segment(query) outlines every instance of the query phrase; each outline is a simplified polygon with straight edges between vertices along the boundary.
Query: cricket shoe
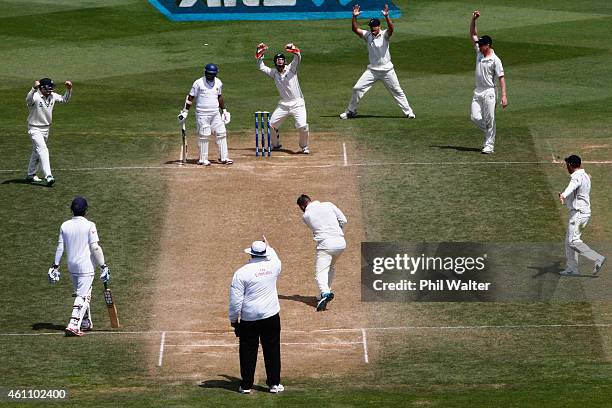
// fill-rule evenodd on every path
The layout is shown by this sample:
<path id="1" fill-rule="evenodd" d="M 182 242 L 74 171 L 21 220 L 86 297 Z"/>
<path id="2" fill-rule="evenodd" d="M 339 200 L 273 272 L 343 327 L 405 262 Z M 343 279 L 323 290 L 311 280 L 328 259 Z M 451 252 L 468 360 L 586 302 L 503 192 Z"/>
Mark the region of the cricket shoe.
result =
<path id="1" fill-rule="evenodd" d="M 84 332 L 93 330 L 93 324 L 91 320 L 87 318 L 83 318 L 81 325 L 81 330 Z"/>
<path id="2" fill-rule="evenodd" d="M 354 118 L 358 115 L 357 114 L 356 112 L 346 111 L 339 115 L 340 118 L 345 120 L 348 119 Z"/>
<path id="3" fill-rule="evenodd" d="M 317 311 L 321 311 L 326 310 L 327 304 L 334 298 L 334 294 L 331 292 L 327 293 L 322 293 L 321 295 L 321 299 L 318 301 L 316 309 Z"/>
<path id="4" fill-rule="evenodd" d="M 79 337 L 84 336 L 84 333 L 81 331 L 77 329 L 73 328 L 66 328 L 65 331 L 65 336 L 68 337 Z"/>
<path id="5" fill-rule="evenodd" d="M 212 163 L 208 160 L 198 160 L 197 164 L 203 166 L 210 166 L 211 164 Z"/>
<path id="6" fill-rule="evenodd" d="M 416 117 L 416 115 L 415 114 L 411 112 L 412 113 L 406 114 L 406 118 L 409 119 L 415 119 Z"/>
<path id="7" fill-rule="evenodd" d="M 53 176 L 49 175 L 48 177 L 47 175 L 46 181 L 46 185 L 48 186 L 52 186 L 55 182 L 55 180 Z"/>
<path id="8" fill-rule="evenodd" d="M 284 386 L 281 384 L 277 384 L 279 385 L 274 385 L 269 388 L 269 392 L 277 394 L 284 391 Z"/>
<path id="9" fill-rule="evenodd" d="M 231 165 L 235 162 L 232 161 L 234 160 L 229 159 L 222 161 L 223 160 L 219 160 L 220 164 L 225 165 Z"/>
<path id="10" fill-rule="evenodd" d="M 560 272 L 559 271 L 559 275 L 564 276 L 578 276 L 579 274 L 579 272 L 578 271 L 570 270 L 567 269 Z"/>
<path id="11" fill-rule="evenodd" d="M 606 261 L 606 257 L 602 257 L 604 258 L 596 262 L 593 269 L 593 275 L 598 275 Z"/>
<path id="12" fill-rule="evenodd" d="M 492 154 L 494 153 L 494 149 L 491 147 L 486 147 L 482 149 L 481 153 L 484 154 Z"/>
<path id="13" fill-rule="evenodd" d="M 301 151 L 300 149 L 299 153 L 307 155 L 310 153 L 308 146 L 301 148 Z"/>
<path id="14" fill-rule="evenodd" d="M 241 394 L 249 394 L 251 393 L 251 389 L 243 389 L 240 385 L 238 392 Z"/>
<path id="15" fill-rule="evenodd" d="M 280 151 L 282 148 L 282 144 L 280 144 L 276 146 L 272 146 L 272 151 Z"/>
<path id="16" fill-rule="evenodd" d="M 43 180 L 36 175 L 28 175 L 25 180 L 26 180 L 26 182 L 32 183 L 36 182 L 40 182 Z"/>

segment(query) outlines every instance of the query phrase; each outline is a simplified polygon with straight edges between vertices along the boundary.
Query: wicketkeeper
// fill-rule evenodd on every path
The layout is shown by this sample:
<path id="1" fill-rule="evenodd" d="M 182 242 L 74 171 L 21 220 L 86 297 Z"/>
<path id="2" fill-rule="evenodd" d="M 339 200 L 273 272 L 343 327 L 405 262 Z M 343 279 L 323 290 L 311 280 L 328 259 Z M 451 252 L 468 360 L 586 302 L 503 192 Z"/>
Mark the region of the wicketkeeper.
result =
<path id="1" fill-rule="evenodd" d="M 285 46 L 285 50 L 290 53 L 294 54 L 294 58 L 290 64 L 286 65 L 286 58 L 284 54 L 280 53 L 276 54 L 273 59 L 275 69 L 272 69 L 265 65 L 263 59 L 268 46 L 261 42 L 257 47 L 256 56 L 259 70 L 273 79 L 281 98 L 270 119 L 272 150 L 278 150 L 281 148 L 279 130 L 282 123 L 288 116 L 293 116 L 295 120 L 295 127 L 298 131 L 299 135 L 299 153 L 305 154 L 309 154 L 309 126 L 307 122 L 307 115 L 304 98 L 300 87 L 297 74 L 299 65 L 301 61 L 301 51 L 294 44 L 290 43 Z"/>
<path id="2" fill-rule="evenodd" d="M 216 137 L 216 141 L 219 155 L 219 162 L 224 165 L 229 165 L 233 164 L 233 160 L 229 159 L 228 154 L 227 133 L 225 125 L 229 124 L 231 119 L 230 113 L 225 107 L 225 103 L 222 94 L 223 83 L 217 77 L 219 70 L 216 64 L 207 64 L 205 67 L 204 76 L 198 79 L 194 82 L 190 91 L 186 98 L 184 106 L 178 116 L 179 121 L 182 125 L 187 116 L 194 99 L 196 100 L 196 127 L 198 135 L 199 156 L 198 165 L 208 166 L 212 163 L 208 160 L 209 146 L 209 137 L 214 133 Z"/>
<path id="3" fill-rule="evenodd" d="M 88 207 L 87 201 L 81 197 L 77 197 L 71 202 L 72 219 L 64 222 L 61 227 L 54 262 L 48 273 L 49 282 L 53 284 L 58 282 L 60 278 L 59 270 L 61 258 L 65 248 L 67 253 L 67 262 L 68 270 L 71 274 L 75 295 L 72 314 L 65 332 L 66 336 L 82 336 L 84 331 L 89 331 L 93 329 L 90 310 L 91 291 L 95 273 L 95 264 L 100 265 L 100 278 L 104 283 L 110 280 L 110 271 L 105 261 L 102 249 L 99 245 L 99 240 L 95 224 L 85 218 Z"/>

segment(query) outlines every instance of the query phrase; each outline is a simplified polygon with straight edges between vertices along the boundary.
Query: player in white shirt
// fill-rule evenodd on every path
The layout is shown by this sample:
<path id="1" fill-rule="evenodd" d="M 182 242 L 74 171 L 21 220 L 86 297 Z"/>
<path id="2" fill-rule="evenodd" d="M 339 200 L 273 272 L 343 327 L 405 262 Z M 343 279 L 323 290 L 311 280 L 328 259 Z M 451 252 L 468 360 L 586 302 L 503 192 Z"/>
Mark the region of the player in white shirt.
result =
<path id="1" fill-rule="evenodd" d="M 284 387 L 280 383 L 281 360 L 280 355 L 280 307 L 276 285 L 276 281 L 281 272 L 281 261 L 273 248 L 268 243 L 264 235 L 263 241 L 254 241 L 250 247 L 243 251 L 251 256 L 250 261 L 235 272 L 231 283 L 229 301 L 229 320 L 239 339 L 239 349 L 241 374 L 240 393 L 249 394 L 253 384 L 259 344 L 261 340 L 266 370 L 267 382 L 270 392 L 277 393 L 284 391 Z"/>
<path id="2" fill-rule="evenodd" d="M 70 100 L 72 93 L 72 83 L 69 81 L 65 81 L 66 91 L 63 96 L 53 92 L 55 84 L 50 78 L 43 78 L 39 81 L 35 81 L 34 85 L 25 98 L 29 110 L 28 123 L 28 132 L 31 138 L 33 147 L 28 168 L 28 173 L 26 179 L 29 182 L 38 182 L 43 181 L 49 186 L 53 185 L 55 180 L 51 173 L 50 158 L 47 143 L 50 127 L 52 123 L 52 114 L 56 103 L 66 103 Z M 40 179 L 36 173 L 41 168 L 43 175 L 43 179 Z"/>
<path id="3" fill-rule="evenodd" d="M 256 57 L 259 70 L 274 80 L 281 99 L 279 101 L 270 119 L 271 132 L 271 144 L 273 150 L 279 150 L 282 146 L 280 143 L 279 129 L 283 121 L 289 116 L 293 116 L 295 120 L 295 127 L 298 131 L 299 135 L 299 153 L 305 154 L 309 154 L 309 126 L 307 122 L 307 116 L 304 98 L 298 80 L 298 68 L 301 61 L 301 51 L 294 44 L 290 43 L 285 46 L 286 51 L 294 54 L 294 58 L 290 64 L 286 65 L 286 58 L 284 54 L 280 53 L 275 55 L 273 61 L 276 69 L 272 69 L 265 65 L 263 60 L 267 45 L 260 43 L 257 47 Z"/>
<path id="4" fill-rule="evenodd" d="M 569 217 L 567 233 L 565 242 L 566 262 L 565 270 L 559 273 L 564 276 L 579 275 L 579 269 L 578 260 L 580 255 L 594 262 L 593 274 L 598 274 L 607 258 L 593 250 L 581 240 L 581 235 L 583 230 L 587 225 L 591 216 L 590 199 L 591 180 L 589 176 L 581 167 L 581 157 L 574 155 L 565 158 L 567 170 L 571 177 L 569 184 L 564 191 L 559 193 L 561 204 L 565 204 L 569 210 Z"/>
<path id="5" fill-rule="evenodd" d="M 196 127 L 198 135 L 199 157 L 197 164 L 207 166 L 211 164 L 208 158 L 209 138 L 213 132 L 215 133 L 219 156 L 219 162 L 224 165 L 229 165 L 233 164 L 233 160 L 229 159 L 228 154 L 227 134 L 225 125 L 229 124 L 231 119 L 230 112 L 226 110 L 222 92 L 222 83 L 217 77 L 219 71 L 217 65 L 208 63 L 205 67 L 204 76 L 194 82 L 190 91 L 186 98 L 184 106 L 178 116 L 179 122 L 183 123 L 187 117 L 190 108 L 195 98 L 196 112 Z M 218 110 L 221 109 L 222 113 Z"/>
<path id="6" fill-rule="evenodd" d="M 317 311 L 325 310 L 327 305 L 334 297 L 331 287 L 335 274 L 335 265 L 338 259 L 345 249 L 346 245 L 343 229 L 348 220 L 339 208 L 330 202 L 326 202 L 312 201 L 310 197 L 304 194 L 297 199 L 297 204 L 304 213 L 303 220 L 313 233 L 313 238 L 316 243 L 315 278 L 319 292 L 317 307 Z"/>
<path id="7" fill-rule="evenodd" d="M 504 71 L 502 63 L 493 50 L 491 37 L 487 35 L 478 38 L 476 26 L 476 21 L 481 13 L 477 10 L 473 12 L 470 28 L 470 35 L 476 51 L 476 69 L 475 73 L 476 81 L 476 85 L 471 106 L 471 119 L 476 126 L 482 130 L 484 134 L 484 139 L 482 151 L 483 154 L 490 154 L 494 153 L 494 146 L 496 135 L 495 111 L 497 96 L 495 85 L 495 79 L 498 77 L 501 89 L 501 105 L 504 110 L 508 104 Z"/>
<path id="8" fill-rule="evenodd" d="M 357 17 L 360 13 L 360 7 L 357 3 L 353 8 L 352 27 L 352 31 L 366 42 L 368 48 L 369 60 L 369 64 L 366 69 L 353 88 L 352 98 L 346 111 L 339 116 L 343 119 L 349 119 L 357 116 L 357 108 L 361 99 L 369 89 L 373 86 L 376 81 L 382 81 L 385 86 L 407 118 L 414 119 L 415 115 L 400 84 L 394 69 L 389 49 L 389 41 L 394 31 L 394 27 L 389 15 L 388 5 L 381 11 L 386 20 L 387 26 L 387 30 L 381 30 L 380 20 L 376 18 L 371 18 L 369 22 L 370 32 L 357 27 Z"/>
<path id="9" fill-rule="evenodd" d="M 67 253 L 67 267 L 71 275 L 75 296 L 71 318 L 66 329 L 66 336 L 82 336 L 84 331 L 92 330 L 93 326 L 90 310 L 91 291 L 95 273 L 95 265 L 99 265 L 101 270 L 100 279 L 106 283 L 110 278 L 110 271 L 105 262 L 102 249 L 99 245 L 99 240 L 95 224 L 85 218 L 88 206 L 87 201 L 81 197 L 77 197 L 72 201 L 71 208 L 74 217 L 61 225 L 54 263 L 48 272 L 49 283 L 57 283 L 60 278 L 59 268 L 64 249 Z"/>

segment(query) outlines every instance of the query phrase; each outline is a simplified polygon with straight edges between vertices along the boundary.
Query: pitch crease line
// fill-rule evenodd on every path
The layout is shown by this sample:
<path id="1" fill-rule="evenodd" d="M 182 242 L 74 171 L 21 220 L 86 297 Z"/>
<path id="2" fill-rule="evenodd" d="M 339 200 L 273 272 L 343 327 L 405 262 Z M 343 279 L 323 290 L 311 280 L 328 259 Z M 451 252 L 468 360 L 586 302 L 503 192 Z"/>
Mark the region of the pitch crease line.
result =
<path id="1" fill-rule="evenodd" d="M 162 366 L 163 360 L 164 351 L 165 341 L 166 332 L 164 330 L 161 335 L 160 345 L 159 352 L 159 357 L 157 366 L 160 367 Z"/>
<path id="2" fill-rule="evenodd" d="M 356 345 L 363 343 L 360 341 L 352 341 L 348 342 L 339 342 L 335 343 L 327 342 L 283 342 L 279 343 L 283 346 L 292 345 L 302 345 L 325 346 L 333 346 Z M 240 344 L 168 344 L 164 346 L 167 347 L 227 347 L 238 347 Z"/>
<path id="3" fill-rule="evenodd" d="M 347 155 L 346 144 L 344 141 L 342 145 L 343 147 L 343 160 L 345 168 L 347 165 L 348 167 L 348 160 Z"/>
<path id="4" fill-rule="evenodd" d="M 363 328 L 361 329 L 362 337 L 362 341 L 364 353 L 364 360 L 367 365 L 369 362 L 368 352 L 367 341 L 366 332 L 365 328 Z"/>

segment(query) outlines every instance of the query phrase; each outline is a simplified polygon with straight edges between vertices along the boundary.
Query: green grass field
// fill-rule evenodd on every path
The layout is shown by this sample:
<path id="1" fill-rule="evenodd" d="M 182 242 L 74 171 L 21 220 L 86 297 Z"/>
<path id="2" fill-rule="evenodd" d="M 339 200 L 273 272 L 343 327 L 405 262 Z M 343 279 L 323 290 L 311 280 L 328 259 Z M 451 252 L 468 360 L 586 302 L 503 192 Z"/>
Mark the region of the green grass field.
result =
<path id="1" fill-rule="evenodd" d="M 553 304 L 443 303 L 396 304 L 398 313 L 410 315 L 423 326 L 532 326 L 514 330 L 408 331 L 403 337 L 375 337 L 382 349 L 368 372 L 318 380 L 289 377 L 284 381 L 288 391 L 277 399 L 261 392 L 246 398 L 222 386 L 202 388 L 186 380 L 162 381 L 144 366 L 147 339 L 137 335 L 92 335 L 79 339 L 65 339 L 57 335 L 5 336 L 9 333 L 58 333 L 72 302 L 66 267 L 58 287 L 49 286 L 45 273 L 53 258 L 59 225 L 70 216 L 69 203 L 75 195 L 85 195 L 91 203 L 90 216 L 97 224 L 104 250 L 114 273 L 112 283 L 116 297 L 130 300 L 129 313 L 122 314 L 123 325 L 133 331 L 149 329 L 147 308 L 153 295 L 151 265 L 160 249 L 158 228 L 164 217 L 166 186 L 159 170 L 83 170 L 103 167 L 160 166 L 179 148 L 175 117 L 191 84 L 207 62 L 219 63 L 225 99 L 232 114 L 231 131 L 243 138 L 251 134 L 253 111 L 276 104 L 277 91 L 255 67 L 254 46 L 263 40 L 275 49 L 294 41 L 304 52 L 300 76 L 312 131 L 337 133 L 355 142 L 360 162 L 398 164 L 358 168 L 367 241 L 437 242 L 442 241 L 545 242 L 563 240 L 567 215 L 556 199 L 568 180 L 564 167 L 551 161 L 575 153 L 592 162 L 612 160 L 612 3 L 606 0 L 472 1 L 397 1 L 404 14 L 397 21 L 391 50 L 396 71 L 418 119 L 407 121 L 380 83 L 369 92 L 359 107 L 360 118 L 348 121 L 337 119 L 350 99 L 351 88 L 367 64 L 367 49 L 350 31 L 350 21 L 171 23 L 144 0 L 70 1 L 36 1 L 0 0 L 0 203 L 2 211 L 0 247 L 0 387 L 69 388 L 72 397 L 65 405 L 85 407 L 298 406 L 587 407 L 608 406 L 612 395 L 612 309 L 610 301 Z M 469 149 L 480 147 L 482 136 L 468 119 L 475 63 L 468 35 L 470 14 L 480 7 L 479 32 L 490 34 L 507 73 L 509 108 L 498 112 L 496 154 L 489 157 Z M 74 82 L 73 101 L 56 109 L 49 145 L 56 184 L 52 189 L 22 184 L 32 144 L 27 135 L 25 96 L 34 80 L 45 76 Z M 587 242 L 609 242 L 612 231 L 612 164 L 585 164 L 593 179 L 592 222 L 584 235 Z M 548 323 L 575 327 L 537 328 Z"/>

